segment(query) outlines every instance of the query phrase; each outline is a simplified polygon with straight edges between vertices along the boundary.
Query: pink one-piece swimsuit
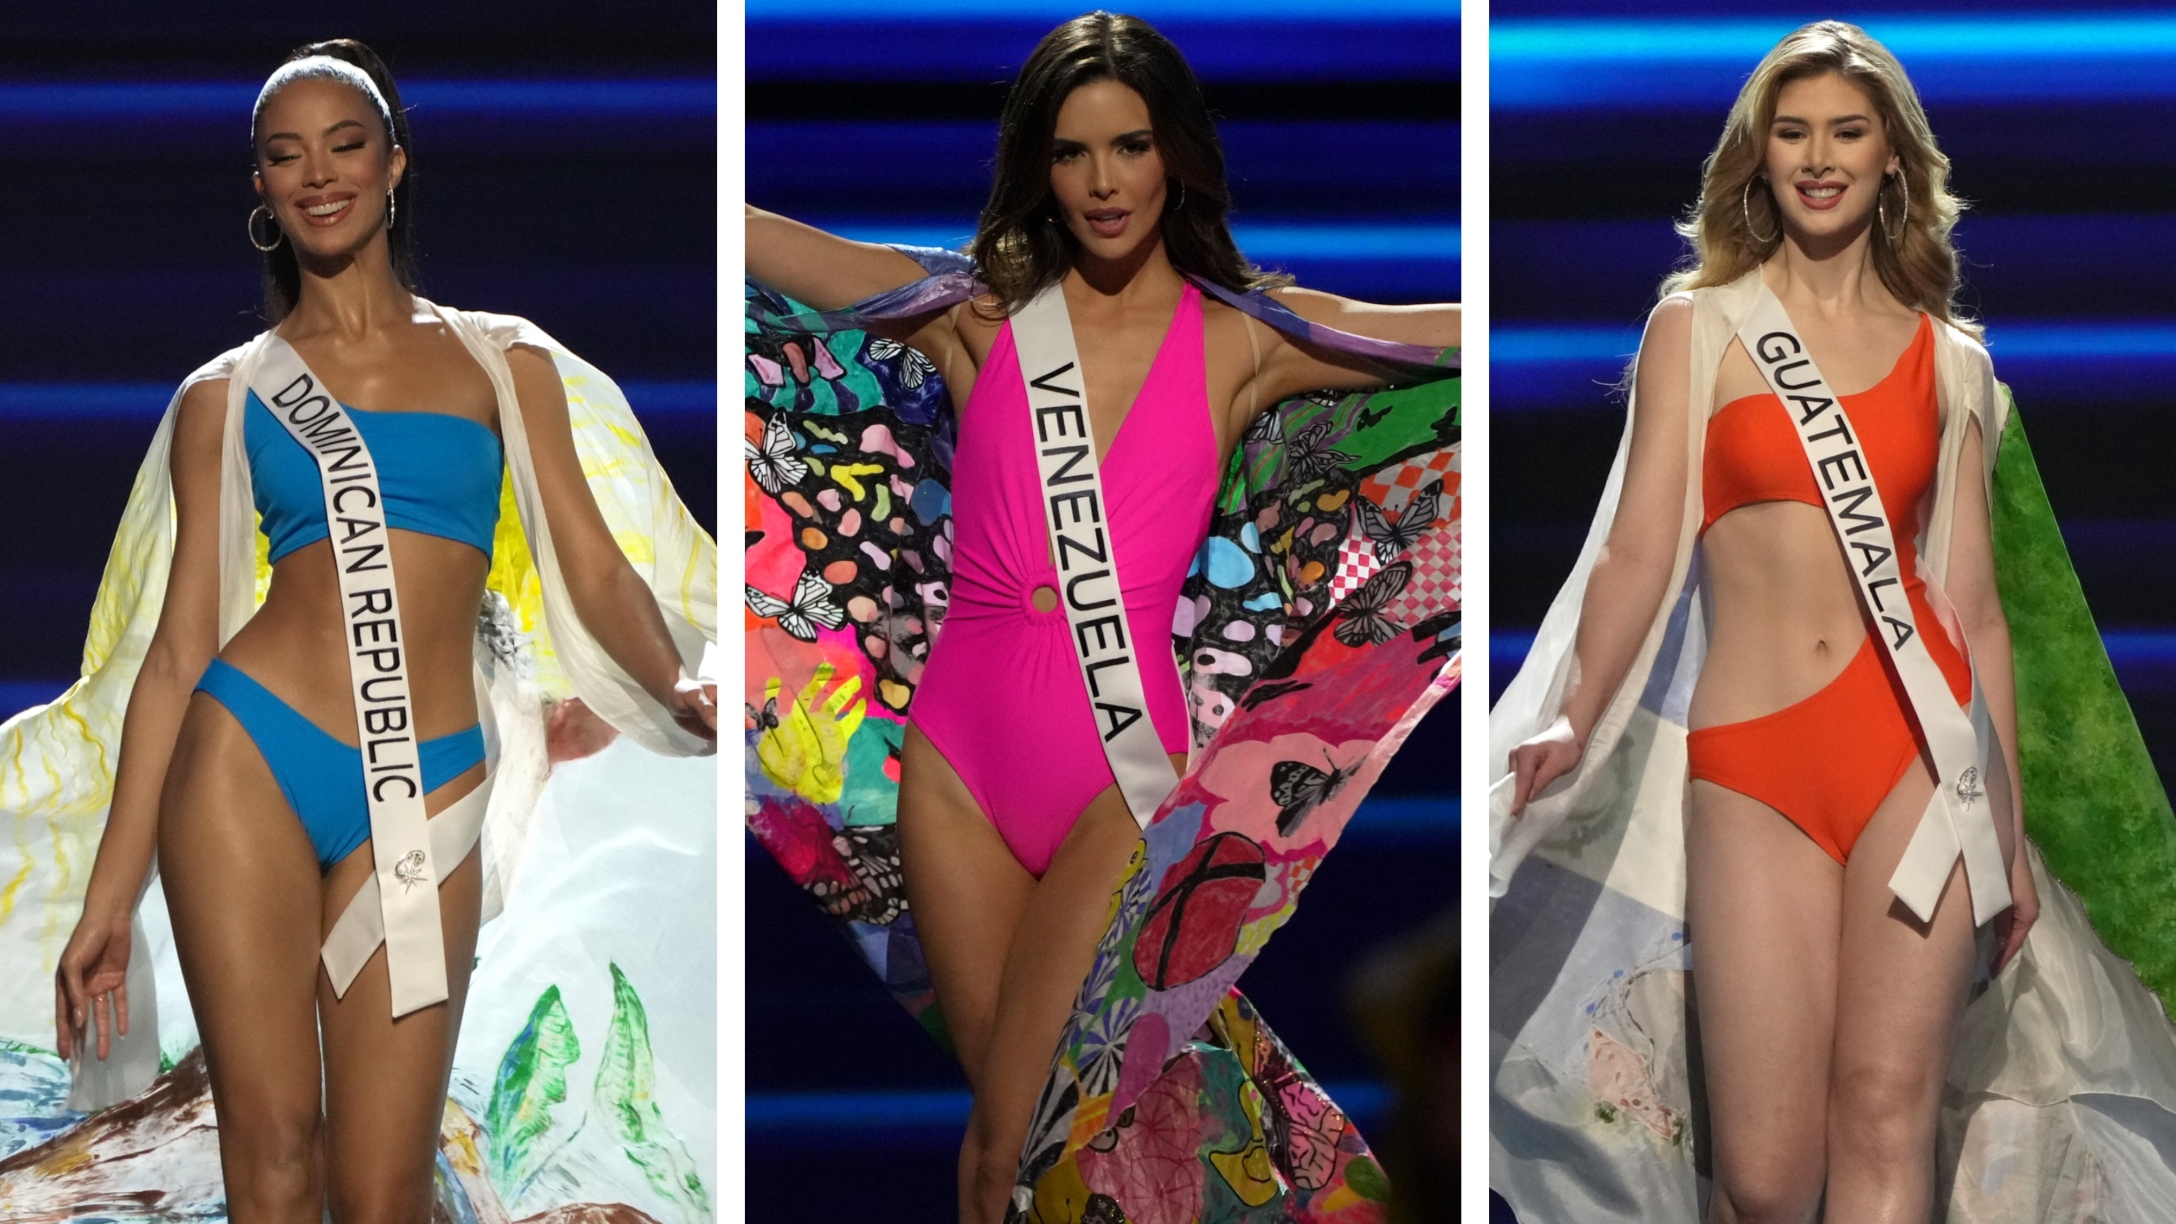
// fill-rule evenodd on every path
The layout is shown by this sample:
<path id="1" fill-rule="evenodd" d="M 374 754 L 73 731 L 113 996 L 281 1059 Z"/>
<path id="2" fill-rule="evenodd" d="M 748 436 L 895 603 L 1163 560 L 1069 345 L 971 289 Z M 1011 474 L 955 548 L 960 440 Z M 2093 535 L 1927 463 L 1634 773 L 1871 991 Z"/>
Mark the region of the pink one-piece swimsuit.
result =
<path id="1" fill-rule="evenodd" d="M 915 693 L 910 718 L 957 772 L 1022 866 L 1039 878 L 1084 808 L 1113 781 L 1062 608 L 1039 612 L 1031 600 L 1038 587 L 1055 587 L 1026 396 L 1009 320 L 1002 326 L 963 411 L 953 474 L 954 550 L 949 610 Z M 1167 753 L 1187 752 L 1190 724 L 1170 642 L 1180 590 L 1206 532 L 1218 481 L 1217 444 L 1207 401 L 1200 292 L 1189 282 L 1142 388 L 1099 469 L 1131 643 L 1141 671 L 1152 723 Z"/>

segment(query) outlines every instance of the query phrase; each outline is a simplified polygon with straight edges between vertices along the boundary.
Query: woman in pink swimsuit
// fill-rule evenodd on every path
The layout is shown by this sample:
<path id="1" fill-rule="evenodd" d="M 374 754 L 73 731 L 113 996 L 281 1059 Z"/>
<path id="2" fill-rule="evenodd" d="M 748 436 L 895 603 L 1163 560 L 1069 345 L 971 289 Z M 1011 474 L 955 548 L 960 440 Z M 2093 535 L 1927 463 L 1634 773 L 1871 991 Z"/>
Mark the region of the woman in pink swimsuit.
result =
<path id="1" fill-rule="evenodd" d="M 1205 535 L 1223 464 L 1259 411 L 1306 389 L 1366 387 L 1382 380 L 1203 297 L 1188 275 L 1240 292 L 1289 284 L 1246 263 L 1225 226 L 1229 200 L 1219 143 L 1196 81 L 1175 47 L 1140 20 L 1098 12 L 1063 25 L 1039 44 L 1011 90 L 1003 117 L 994 186 L 971 251 L 991 292 L 966 305 L 910 321 L 895 337 L 930 358 L 953 396 L 961 426 L 953 477 L 955 542 L 950 610 L 913 702 L 902 754 L 898 823 L 906 884 L 936 995 L 976 1100 L 958 1167 L 962 1224 L 995 1224 L 1003 1215 L 1039 1089 L 1107 918 L 1110 895 L 1141 833 L 1114 781 L 1056 587 L 1011 316 L 1053 282 L 1064 292 L 1107 503 L 1103 514 L 1122 583 L 1124 630 L 1136 644 L 1150 719 L 1176 773 L 1185 766 L 1190 727 L 1168 638 L 1182 583 Z M 852 242 L 750 207 L 746 212 L 747 274 L 817 309 L 835 309 L 921 278 L 915 261 L 888 247 Z M 1373 307 L 1318 292 L 1278 287 L 1275 297 L 1305 319 L 1379 339 L 1439 347 L 1460 343 L 1457 306 Z"/>

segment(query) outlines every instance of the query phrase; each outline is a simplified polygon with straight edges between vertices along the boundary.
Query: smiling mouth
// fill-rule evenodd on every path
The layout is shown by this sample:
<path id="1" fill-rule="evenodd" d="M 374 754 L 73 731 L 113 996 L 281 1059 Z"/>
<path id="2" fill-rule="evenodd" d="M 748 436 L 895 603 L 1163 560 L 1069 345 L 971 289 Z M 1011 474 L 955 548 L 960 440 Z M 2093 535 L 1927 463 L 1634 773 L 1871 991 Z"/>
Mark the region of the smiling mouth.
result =
<path id="1" fill-rule="evenodd" d="M 299 206 L 299 210 L 311 225 L 328 226 L 336 223 L 353 204 L 357 197 L 350 196 L 337 199 L 325 200 Z"/>
<path id="2" fill-rule="evenodd" d="M 1817 210 L 1825 210 L 1837 204 L 1847 189 L 1845 184 L 1825 181 L 1799 182 L 1793 186 L 1801 200 L 1807 207 Z"/>

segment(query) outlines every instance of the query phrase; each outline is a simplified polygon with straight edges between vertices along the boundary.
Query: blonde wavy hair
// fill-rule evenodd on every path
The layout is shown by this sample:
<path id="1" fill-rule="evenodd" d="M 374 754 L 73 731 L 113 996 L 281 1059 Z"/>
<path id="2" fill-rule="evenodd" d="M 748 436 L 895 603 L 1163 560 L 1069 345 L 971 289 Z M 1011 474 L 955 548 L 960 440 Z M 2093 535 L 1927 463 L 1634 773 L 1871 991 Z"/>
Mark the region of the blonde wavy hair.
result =
<path id="1" fill-rule="evenodd" d="M 1954 300 L 1959 284 L 1958 259 L 1949 235 L 1965 203 L 1948 191 L 1949 160 L 1939 149 L 1914 87 L 1894 54 L 1860 28 L 1837 20 L 1806 24 L 1783 39 L 1766 56 L 1741 88 L 1715 151 L 1706 159 L 1701 200 L 1676 228 L 1693 248 L 1689 263 L 1664 281 L 1662 294 L 1730 283 L 1761 265 L 1783 240 L 1780 212 L 1770 188 L 1754 190 L 1748 185 L 1760 177 L 1780 91 L 1790 82 L 1835 72 L 1865 91 L 1875 108 L 1903 173 L 1885 177 L 1877 197 L 1889 222 L 1877 215 L 1871 245 L 1872 262 L 1884 285 L 1903 303 L 1978 337 L 1980 325 L 1962 316 Z"/>

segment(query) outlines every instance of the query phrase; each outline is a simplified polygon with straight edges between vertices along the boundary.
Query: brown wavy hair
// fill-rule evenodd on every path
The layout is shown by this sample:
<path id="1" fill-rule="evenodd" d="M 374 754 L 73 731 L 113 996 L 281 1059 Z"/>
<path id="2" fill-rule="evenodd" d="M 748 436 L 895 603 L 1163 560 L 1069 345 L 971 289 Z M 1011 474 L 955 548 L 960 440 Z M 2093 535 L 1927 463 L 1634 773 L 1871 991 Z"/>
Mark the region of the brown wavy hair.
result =
<path id="1" fill-rule="evenodd" d="M 1663 282 L 1662 294 L 1730 283 L 1766 262 L 1783 239 L 1780 212 L 1770 187 L 1751 188 L 1764 166 L 1767 140 L 1782 87 L 1793 81 L 1837 73 L 1866 92 L 1877 111 L 1903 174 L 1885 177 L 1877 198 L 1889 217 L 1903 216 L 1895 237 L 1877 217 L 1870 245 L 1873 264 L 1884 285 L 1903 303 L 1978 337 L 1980 325 L 1962 315 L 1954 299 L 1959 287 L 1958 258 L 1949 235 L 1965 204 L 1948 190 L 1950 161 L 1939 149 L 1914 87 L 1894 54 L 1858 27 L 1837 20 L 1806 24 L 1783 39 L 1764 58 L 1741 89 L 1715 151 L 1706 159 L 1701 199 L 1676 229 L 1694 248 L 1689 262 Z"/>
<path id="2" fill-rule="evenodd" d="M 1291 276 L 1261 271 L 1240 253 L 1227 227 L 1230 199 L 1221 145 L 1197 80 L 1176 46 L 1140 18 L 1097 11 L 1059 25 L 1037 45 L 1009 90 L 1002 116 L 991 193 L 968 251 L 1007 315 L 1065 275 L 1079 244 L 1057 215 L 1050 180 L 1056 114 L 1073 90 L 1097 80 L 1115 79 L 1139 93 L 1148 106 L 1155 144 L 1173 188 L 1160 224 L 1169 259 L 1176 268 L 1238 292 L 1292 283 Z"/>
<path id="3" fill-rule="evenodd" d="M 408 152 L 408 166 L 393 191 L 395 223 L 386 233 L 390 268 L 398 284 L 413 294 L 417 289 L 417 261 L 414 239 L 415 216 L 412 187 L 416 172 L 415 151 L 404 106 L 391 73 L 382 59 L 363 42 L 342 38 L 311 43 L 293 50 L 282 63 L 323 55 L 352 64 L 366 74 L 378 88 L 391 114 L 387 132 L 388 140 Z M 278 324 L 298 303 L 301 280 L 298 262 L 291 242 L 283 241 L 263 255 L 263 316 L 268 323 Z M 256 141 L 256 115 L 252 119 L 251 139 L 254 158 Z"/>

